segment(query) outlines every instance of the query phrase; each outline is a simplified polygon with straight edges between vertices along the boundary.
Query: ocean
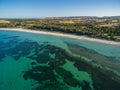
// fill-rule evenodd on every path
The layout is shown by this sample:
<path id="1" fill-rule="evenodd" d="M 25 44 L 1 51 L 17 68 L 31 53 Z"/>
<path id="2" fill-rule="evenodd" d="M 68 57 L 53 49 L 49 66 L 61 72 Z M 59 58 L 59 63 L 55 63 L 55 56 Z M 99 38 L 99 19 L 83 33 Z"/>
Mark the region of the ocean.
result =
<path id="1" fill-rule="evenodd" d="M 49 35 L 37 34 L 26 32 L 0 30 L 0 90 L 119 90 L 120 88 L 120 46 L 118 45 L 114 45 L 95 42 L 91 41 L 83 40 L 79 40 L 62 37 Z"/>

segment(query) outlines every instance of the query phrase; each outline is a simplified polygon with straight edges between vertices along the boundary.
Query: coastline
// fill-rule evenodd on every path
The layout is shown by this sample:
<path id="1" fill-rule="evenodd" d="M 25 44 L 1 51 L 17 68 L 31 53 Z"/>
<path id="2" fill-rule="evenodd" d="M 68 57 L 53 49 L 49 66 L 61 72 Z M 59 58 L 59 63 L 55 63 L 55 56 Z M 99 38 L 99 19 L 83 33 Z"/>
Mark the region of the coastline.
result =
<path id="1" fill-rule="evenodd" d="M 32 33 L 41 34 L 50 35 L 63 37 L 68 38 L 80 40 L 85 40 L 95 42 L 107 44 L 118 45 L 120 45 L 120 42 L 111 41 L 100 39 L 94 38 L 83 36 L 79 36 L 70 34 L 66 34 L 57 32 L 52 32 L 42 31 L 38 31 L 29 29 L 15 28 L 0 28 L 0 30 L 7 30 L 14 31 L 27 32 Z"/>

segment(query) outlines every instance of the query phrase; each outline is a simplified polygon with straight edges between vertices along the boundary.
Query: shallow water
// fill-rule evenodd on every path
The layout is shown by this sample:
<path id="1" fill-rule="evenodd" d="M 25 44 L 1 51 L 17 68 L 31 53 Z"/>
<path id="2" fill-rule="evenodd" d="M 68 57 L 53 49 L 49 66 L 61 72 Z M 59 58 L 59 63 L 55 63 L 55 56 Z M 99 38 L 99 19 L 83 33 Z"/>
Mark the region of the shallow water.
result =
<path id="1" fill-rule="evenodd" d="M 11 31 L 0 31 L 0 90 L 119 90 L 120 86 L 119 79 L 118 82 L 115 75 L 115 80 L 110 78 L 112 77 L 113 79 L 115 74 L 111 73 L 110 72 L 115 72 L 120 73 L 120 46 L 104 44 L 81 40 L 78 40 L 66 38 L 54 36 L 37 34 L 21 32 Z M 106 74 L 106 70 L 111 70 L 107 72 Z"/>

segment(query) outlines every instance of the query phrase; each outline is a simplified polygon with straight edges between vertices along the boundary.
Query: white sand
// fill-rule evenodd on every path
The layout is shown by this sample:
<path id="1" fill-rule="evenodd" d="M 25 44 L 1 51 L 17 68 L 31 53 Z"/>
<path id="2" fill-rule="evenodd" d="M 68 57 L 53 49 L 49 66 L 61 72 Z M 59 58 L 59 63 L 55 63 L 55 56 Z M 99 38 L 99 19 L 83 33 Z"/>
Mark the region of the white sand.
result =
<path id="1" fill-rule="evenodd" d="M 16 31 L 27 32 L 39 34 L 44 34 L 48 35 L 59 36 L 69 38 L 81 40 L 93 41 L 94 42 L 102 43 L 116 45 L 120 45 L 120 42 L 111 41 L 99 39 L 87 37 L 85 36 L 80 36 L 68 34 L 59 33 L 53 32 L 41 31 L 31 30 L 19 28 L 0 28 L 0 30 L 7 30 Z"/>

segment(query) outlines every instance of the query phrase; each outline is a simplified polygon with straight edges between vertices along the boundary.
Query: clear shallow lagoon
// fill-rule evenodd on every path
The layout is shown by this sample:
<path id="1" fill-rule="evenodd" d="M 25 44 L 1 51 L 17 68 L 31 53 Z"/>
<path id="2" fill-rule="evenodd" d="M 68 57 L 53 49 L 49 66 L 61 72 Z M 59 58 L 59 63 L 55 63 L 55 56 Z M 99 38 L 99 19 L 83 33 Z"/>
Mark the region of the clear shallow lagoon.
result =
<path id="1" fill-rule="evenodd" d="M 77 40 L 66 38 L 47 35 L 28 33 L 24 32 L 8 31 L 0 31 L 0 90 L 119 90 L 120 86 L 119 78 L 120 70 L 120 46 L 112 45 L 105 44 L 87 41 L 81 40 Z"/>

